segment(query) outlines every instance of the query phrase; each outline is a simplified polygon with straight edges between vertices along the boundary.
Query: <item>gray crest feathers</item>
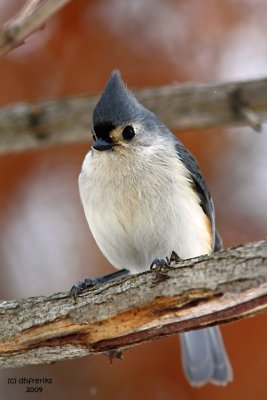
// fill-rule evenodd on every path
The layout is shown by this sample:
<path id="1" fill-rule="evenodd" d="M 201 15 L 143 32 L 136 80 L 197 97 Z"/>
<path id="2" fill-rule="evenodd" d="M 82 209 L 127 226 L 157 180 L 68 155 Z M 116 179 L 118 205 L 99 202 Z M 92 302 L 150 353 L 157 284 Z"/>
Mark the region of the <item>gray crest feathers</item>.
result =
<path id="1" fill-rule="evenodd" d="M 139 119 L 140 118 L 140 114 L 144 109 L 134 96 L 126 87 L 120 76 L 120 72 L 118 70 L 114 70 L 111 75 L 105 88 L 95 108 L 93 115 L 93 126 L 100 124 L 108 122 L 112 123 L 116 126 L 129 123 Z"/>

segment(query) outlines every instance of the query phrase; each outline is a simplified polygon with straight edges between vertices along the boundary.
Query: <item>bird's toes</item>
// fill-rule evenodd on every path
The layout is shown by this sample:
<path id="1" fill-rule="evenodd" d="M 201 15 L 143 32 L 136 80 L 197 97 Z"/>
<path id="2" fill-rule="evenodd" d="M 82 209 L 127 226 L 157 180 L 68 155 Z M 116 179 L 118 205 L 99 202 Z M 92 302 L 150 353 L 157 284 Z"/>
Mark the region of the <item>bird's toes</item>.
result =
<path id="1" fill-rule="evenodd" d="M 96 277 L 96 279 L 85 279 L 82 281 L 80 281 L 73 285 L 70 291 L 70 296 L 76 299 L 78 295 L 79 295 L 87 289 L 96 285 L 100 282 L 99 281 Z"/>
<path id="2" fill-rule="evenodd" d="M 169 261 L 170 265 L 172 263 L 178 263 L 181 259 L 175 251 L 172 251 Z"/>
<path id="3" fill-rule="evenodd" d="M 152 262 L 150 266 L 150 270 L 152 270 L 158 272 L 166 272 L 170 267 L 169 259 L 166 256 L 166 259 L 160 258 L 155 258 Z"/>
<path id="4" fill-rule="evenodd" d="M 159 272 L 165 272 L 169 270 L 172 266 L 173 263 L 176 263 L 180 261 L 180 258 L 175 251 L 172 251 L 170 258 L 166 257 L 165 259 L 163 258 L 155 258 L 152 262 L 150 266 L 150 270 L 153 270 Z"/>

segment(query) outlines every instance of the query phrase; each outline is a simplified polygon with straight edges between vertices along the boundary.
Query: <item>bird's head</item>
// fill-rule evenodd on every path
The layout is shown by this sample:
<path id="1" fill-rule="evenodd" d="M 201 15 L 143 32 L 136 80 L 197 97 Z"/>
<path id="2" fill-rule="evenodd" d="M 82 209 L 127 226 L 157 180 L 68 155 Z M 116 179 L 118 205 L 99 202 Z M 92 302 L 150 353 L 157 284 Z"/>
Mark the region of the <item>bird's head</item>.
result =
<path id="1" fill-rule="evenodd" d="M 128 150 L 136 149 L 140 146 L 150 147 L 157 137 L 161 135 L 163 131 L 167 129 L 157 118 L 154 114 L 140 104 L 132 93 L 126 87 L 120 76 L 119 70 L 113 71 L 103 92 L 94 110 L 93 117 L 93 126 L 92 130 L 94 142 L 93 143 L 93 148 L 98 151 L 109 151 L 124 152 Z"/>

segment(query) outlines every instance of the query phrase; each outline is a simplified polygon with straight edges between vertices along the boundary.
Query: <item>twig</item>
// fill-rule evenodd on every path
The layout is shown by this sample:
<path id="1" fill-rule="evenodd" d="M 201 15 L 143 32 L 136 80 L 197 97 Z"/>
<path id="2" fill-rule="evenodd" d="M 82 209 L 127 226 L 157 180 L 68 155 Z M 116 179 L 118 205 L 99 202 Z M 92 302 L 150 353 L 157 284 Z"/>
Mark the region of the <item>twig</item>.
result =
<path id="1" fill-rule="evenodd" d="M 180 332 L 244 318 L 267 310 L 267 241 L 260 241 L 219 252 L 212 255 L 180 262 L 177 267 L 163 272 L 150 271 L 97 286 L 79 297 L 76 301 L 69 297 L 69 293 L 61 293 L 48 297 L 38 297 L 15 301 L 3 301 L 0 305 L 0 366 L 5 367 L 13 367 L 37 364 L 43 364 L 65 359 L 124 349 L 137 344 Z"/>
<path id="2" fill-rule="evenodd" d="M 43 26 L 47 20 L 66 4 L 71 0 L 48 0 L 44 1 L 36 0 L 29 0 L 15 17 L 11 19 L 8 23 L 4 25 L 0 31 L 0 58 L 6 54 L 11 50 L 22 44 L 27 37 L 35 31 Z"/>
<path id="3" fill-rule="evenodd" d="M 230 99 L 231 99 L 230 103 L 232 107 L 233 112 L 237 115 L 245 120 L 249 126 L 257 132 L 261 132 L 262 130 L 262 122 L 260 118 L 252 108 L 249 102 L 244 96 L 241 89 L 237 87 L 233 89 L 232 93 L 230 95 Z"/>
<path id="4" fill-rule="evenodd" d="M 241 98 L 246 100 L 246 109 L 262 121 L 267 120 L 267 79 L 235 82 L 227 82 L 211 84 L 199 84 L 173 85 L 135 91 L 140 102 L 156 113 L 163 122 L 172 129 L 180 130 L 201 129 L 214 126 L 233 125 L 245 125 L 249 123 L 257 130 L 259 125 L 251 123 L 248 118 L 244 118 L 244 113 L 240 112 L 240 102 L 233 98 L 233 93 L 240 93 Z M 56 100 L 33 103 L 22 103 L 0 108 L 0 154 L 15 151 L 38 148 L 82 141 L 87 142 L 90 136 L 89 132 L 94 106 L 99 96 L 83 96 L 64 98 Z"/>
<path id="5" fill-rule="evenodd" d="M 15 16 L 7 23 L 9 24 L 14 22 L 18 23 L 22 23 L 24 19 L 25 18 L 31 15 L 37 8 L 37 6 L 44 0 L 28 0 Z"/>

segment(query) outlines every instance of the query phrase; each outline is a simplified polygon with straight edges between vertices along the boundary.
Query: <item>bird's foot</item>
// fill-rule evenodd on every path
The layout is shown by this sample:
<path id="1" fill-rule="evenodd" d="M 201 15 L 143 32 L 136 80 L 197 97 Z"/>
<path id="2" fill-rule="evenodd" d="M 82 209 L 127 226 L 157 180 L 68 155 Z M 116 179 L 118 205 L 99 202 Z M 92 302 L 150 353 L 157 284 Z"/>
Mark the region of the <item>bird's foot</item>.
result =
<path id="1" fill-rule="evenodd" d="M 105 283 L 115 279 L 117 279 L 128 274 L 130 272 L 124 268 L 113 273 L 99 277 L 91 279 L 92 278 L 88 278 L 82 281 L 80 281 L 73 285 L 70 291 L 70 296 L 76 299 L 78 295 L 79 295 L 86 290 L 86 289 L 91 288 L 102 283 Z"/>
<path id="2" fill-rule="evenodd" d="M 171 268 L 173 263 L 176 263 L 180 261 L 180 258 L 175 251 L 172 251 L 170 258 L 168 257 L 165 258 L 167 259 L 159 258 L 154 259 L 149 269 L 157 272 L 166 272 Z"/>
<path id="3" fill-rule="evenodd" d="M 87 289 L 95 286 L 103 282 L 101 279 L 102 278 L 89 279 L 88 278 L 81 281 L 80 281 L 73 285 L 70 291 L 70 296 L 76 299 L 78 295 L 79 295 Z"/>
<path id="4" fill-rule="evenodd" d="M 181 259 L 175 251 L 172 251 L 169 261 L 171 263 L 169 264 L 176 263 L 180 262 Z"/>

